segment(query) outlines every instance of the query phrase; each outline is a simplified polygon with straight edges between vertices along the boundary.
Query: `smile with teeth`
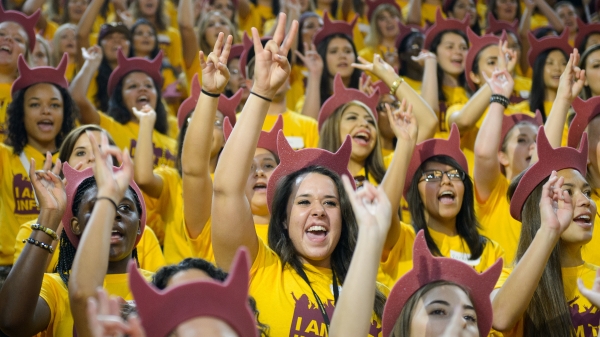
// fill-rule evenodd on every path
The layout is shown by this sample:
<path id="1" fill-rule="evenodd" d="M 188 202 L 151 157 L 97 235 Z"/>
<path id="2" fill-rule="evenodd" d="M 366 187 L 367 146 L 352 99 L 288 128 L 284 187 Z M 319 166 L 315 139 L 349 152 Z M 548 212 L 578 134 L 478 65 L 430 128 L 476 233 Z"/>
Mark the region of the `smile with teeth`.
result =
<path id="1" fill-rule="evenodd" d="M 574 218 L 573 221 L 580 225 L 581 226 L 587 228 L 591 228 L 591 216 L 586 214 L 582 214 Z"/>
<path id="2" fill-rule="evenodd" d="M 438 200 L 443 204 L 448 204 L 453 203 L 455 199 L 455 195 L 454 192 L 448 190 L 443 192 L 438 196 Z"/>
<path id="3" fill-rule="evenodd" d="M 369 142 L 371 138 L 370 134 L 369 133 L 364 131 L 360 131 L 353 136 L 353 140 L 359 144 L 362 145 L 367 145 Z"/>
<path id="4" fill-rule="evenodd" d="M 113 229 L 111 233 L 111 243 L 115 243 L 123 239 L 124 235 L 122 232 L 116 229 Z"/>
<path id="5" fill-rule="evenodd" d="M 5 46 L 0 46 L 0 50 L 3 51 L 7 51 L 5 52 L 11 53 L 12 50 L 11 49 L 9 46 L 3 45 Z"/>
<path id="6" fill-rule="evenodd" d="M 141 96 L 136 100 L 141 103 L 141 102 L 145 103 L 149 102 L 149 98 L 148 97 L 144 95 L 145 96 Z"/>
<path id="7" fill-rule="evenodd" d="M 266 190 L 267 186 L 265 183 L 256 183 L 253 188 L 253 190 L 258 191 L 262 191 Z"/>
<path id="8" fill-rule="evenodd" d="M 316 225 L 309 227 L 306 231 L 306 233 L 309 238 L 310 239 L 314 241 L 319 241 L 325 239 L 328 233 L 327 229 L 323 226 L 317 225 Z"/>

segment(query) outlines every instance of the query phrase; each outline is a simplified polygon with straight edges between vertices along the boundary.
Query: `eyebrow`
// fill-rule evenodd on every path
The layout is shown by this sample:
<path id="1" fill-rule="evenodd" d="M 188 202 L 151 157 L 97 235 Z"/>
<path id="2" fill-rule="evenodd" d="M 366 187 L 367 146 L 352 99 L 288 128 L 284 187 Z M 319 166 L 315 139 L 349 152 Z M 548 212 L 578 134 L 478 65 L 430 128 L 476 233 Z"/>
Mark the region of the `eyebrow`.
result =
<path id="1" fill-rule="evenodd" d="M 435 300 L 425 305 L 427 306 L 435 304 L 441 304 L 446 306 L 450 306 L 451 305 L 447 302 L 442 300 Z M 473 306 L 471 305 L 464 305 L 463 307 L 464 309 L 475 310 Z"/>
<path id="2" fill-rule="evenodd" d="M 41 98 L 37 97 L 34 96 L 34 97 L 29 98 L 28 101 L 35 100 L 41 100 Z M 59 98 L 57 97 L 54 97 L 50 98 L 50 100 L 59 100 Z"/>
<path id="3" fill-rule="evenodd" d="M 296 197 L 296 198 L 307 197 L 312 197 L 312 195 L 310 194 L 302 194 L 297 196 Z M 326 195 L 325 194 L 324 199 L 329 199 L 334 198 L 332 199 L 337 199 L 337 197 L 332 195 Z"/>

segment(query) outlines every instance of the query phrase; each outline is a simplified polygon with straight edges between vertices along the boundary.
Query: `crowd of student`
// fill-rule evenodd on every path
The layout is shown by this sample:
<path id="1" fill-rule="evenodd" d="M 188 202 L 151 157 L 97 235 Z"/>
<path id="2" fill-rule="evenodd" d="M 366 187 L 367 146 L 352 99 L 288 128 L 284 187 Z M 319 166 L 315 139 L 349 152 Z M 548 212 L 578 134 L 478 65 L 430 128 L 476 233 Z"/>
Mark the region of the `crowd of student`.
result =
<path id="1" fill-rule="evenodd" d="M 487 0 L 16 0 L 0 6 L 0 336 L 412 336 L 598 336 L 600 324 L 600 231 L 594 231 L 600 184 L 600 1 Z"/>

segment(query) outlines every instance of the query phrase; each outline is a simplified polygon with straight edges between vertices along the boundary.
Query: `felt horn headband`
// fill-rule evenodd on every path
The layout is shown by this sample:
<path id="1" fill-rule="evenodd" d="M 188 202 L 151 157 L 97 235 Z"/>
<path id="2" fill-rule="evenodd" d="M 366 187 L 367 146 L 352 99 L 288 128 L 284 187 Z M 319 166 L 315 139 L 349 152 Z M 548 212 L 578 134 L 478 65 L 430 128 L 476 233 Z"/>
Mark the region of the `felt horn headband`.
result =
<path id="1" fill-rule="evenodd" d="M 317 46 L 324 40 L 329 36 L 336 34 L 343 34 L 347 36 L 351 39 L 353 38 L 353 30 L 356 23 L 358 19 L 358 15 L 355 15 L 354 19 L 349 23 L 344 21 L 338 20 L 331 20 L 331 19 L 327 11 L 325 11 L 323 17 L 323 25 L 321 29 L 314 35 L 313 39 L 313 43 Z"/>
<path id="2" fill-rule="evenodd" d="M 469 24 L 470 20 L 470 16 L 468 13 L 462 21 L 456 19 L 448 18 L 444 18 L 439 7 L 436 12 L 436 20 L 434 24 L 426 31 L 426 34 L 423 49 L 429 50 L 434 39 L 440 34 L 447 31 L 460 31 L 465 32 Z"/>
<path id="3" fill-rule="evenodd" d="M 279 115 L 275 123 L 270 131 L 261 131 L 257 145 L 257 148 L 261 148 L 266 149 L 278 156 L 278 142 L 277 140 L 279 131 L 283 131 L 283 119 L 282 115 Z M 225 117 L 223 127 L 223 129 L 225 140 L 227 140 L 233 131 L 233 127 L 229 119 L 229 117 Z"/>
<path id="4" fill-rule="evenodd" d="M 467 35 L 470 43 L 470 47 L 468 51 L 466 56 L 465 67 L 465 73 L 467 81 L 469 87 L 474 93 L 477 89 L 475 84 L 469 75 L 472 71 L 476 59 L 478 54 L 485 48 L 489 46 L 496 46 L 496 50 L 499 41 L 504 41 L 507 39 L 505 30 L 500 37 L 490 34 L 482 36 L 479 36 L 472 31 L 469 26 L 467 29 Z M 501 54 L 499 57 L 503 57 Z"/>
<path id="5" fill-rule="evenodd" d="M 600 96 L 595 96 L 585 101 L 578 97 L 573 101 L 572 105 L 575 115 L 569 127 L 568 140 L 568 146 L 575 148 L 579 145 L 585 130 L 590 122 L 597 116 L 600 115 Z"/>
<path id="6" fill-rule="evenodd" d="M 600 23 L 597 22 L 588 24 L 584 23 L 578 16 L 577 20 L 578 26 L 578 32 L 576 37 L 574 46 L 580 50 L 581 52 L 585 50 L 585 46 L 581 46 L 586 37 L 592 34 L 600 34 Z"/>
<path id="7" fill-rule="evenodd" d="M 568 40 L 569 36 L 569 29 L 565 28 L 560 36 L 547 36 L 540 39 L 537 39 L 533 33 L 530 31 L 528 37 L 531 47 L 528 53 L 528 62 L 532 67 L 539 56 L 541 54 L 547 50 L 555 49 L 559 49 L 563 51 L 567 56 L 573 52 L 573 47 L 570 45 Z"/>
<path id="8" fill-rule="evenodd" d="M 536 110 L 535 118 L 527 114 L 523 114 L 519 113 L 510 115 L 504 115 L 503 118 L 501 134 L 501 142 L 499 150 L 501 149 L 503 141 L 513 127 L 520 123 L 525 122 L 531 123 L 537 127 L 543 125 L 543 119 L 540 110 Z"/>
<path id="9" fill-rule="evenodd" d="M 367 10 L 367 17 L 370 21 L 374 20 L 372 16 L 378 6 L 385 4 L 387 4 L 397 9 L 397 10 L 400 15 L 401 18 L 402 16 L 402 12 L 401 8 L 395 0 L 366 0 Z"/>
<path id="10" fill-rule="evenodd" d="M 163 57 L 162 49 L 152 61 L 141 57 L 135 57 L 127 58 L 120 48 L 117 54 L 118 66 L 113 70 L 109 78 L 107 89 L 109 95 L 112 95 L 119 82 L 128 74 L 135 71 L 143 72 L 152 78 L 156 86 L 156 90 L 158 91 L 162 89 L 163 79 L 161 72 L 161 68 Z"/>
<path id="11" fill-rule="evenodd" d="M 28 39 L 28 45 L 29 51 L 33 52 L 36 42 L 36 35 L 35 28 L 38 21 L 41 15 L 41 10 L 39 9 L 35 11 L 31 16 L 27 16 L 21 12 L 12 10 L 5 10 L 0 2 L 0 22 L 14 22 L 18 24 L 23 28 L 27 35 Z"/>
<path id="12" fill-rule="evenodd" d="M 503 31 L 514 33 L 513 34 L 518 37 L 519 36 L 518 31 L 519 22 L 518 19 L 514 19 L 512 22 L 496 19 L 493 14 L 489 12 L 487 17 L 488 21 L 488 26 L 486 29 L 486 34 L 497 34 Z"/>
<path id="13" fill-rule="evenodd" d="M 11 96 L 14 97 L 15 93 L 34 84 L 41 83 L 51 83 L 67 90 L 69 85 L 65 76 L 66 68 L 67 70 L 68 57 L 67 53 L 64 53 L 60 62 L 57 68 L 45 66 L 30 68 L 22 55 L 19 55 L 17 66 L 18 66 L 19 76 L 13 83 L 11 89 Z"/>

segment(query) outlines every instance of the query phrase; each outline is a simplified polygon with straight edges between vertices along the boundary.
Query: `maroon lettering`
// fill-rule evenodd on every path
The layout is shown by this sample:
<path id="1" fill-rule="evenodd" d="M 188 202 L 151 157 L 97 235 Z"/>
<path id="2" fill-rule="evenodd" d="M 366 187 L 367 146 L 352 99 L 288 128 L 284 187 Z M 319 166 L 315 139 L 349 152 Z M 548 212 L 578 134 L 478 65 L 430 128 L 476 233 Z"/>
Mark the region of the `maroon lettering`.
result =
<path id="1" fill-rule="evenodd" d="M 21 174 L 18 174 L 13 177 L 13 197 L 15 201 L 14 214 L 24 215 L 39 214 L 39 209 L 36 203 L 34 194 L 32 186 L 29 180 Z"/>
<path id="2" fill-rule="evenodd" d="M 575 303 L 579 297 L 575 297 L 572 301 L 568 302 L 570 309 L 571 315 L 571 319 L 574 327 L 577 332 L 577 336 L 588 337 L 596 337 L 597 335 L 600 319 L 600 312 L 597 308 L 593 306 L 589 307 L 584 307 L 582 313 L 579 305 Z"/>
<path id="3" fill-rule="evenodd" d="M 163 166 L 175 167 L 176 156 L 168 149 L 158 147 L 157 148 L 153 142 L 153 164 L 156 168 L 156 166 Z M 137 140 L 132 139 L 130 144 L 130 148 L 131 158 L 135 157 L 135 152 L 137 144 Z"/>

